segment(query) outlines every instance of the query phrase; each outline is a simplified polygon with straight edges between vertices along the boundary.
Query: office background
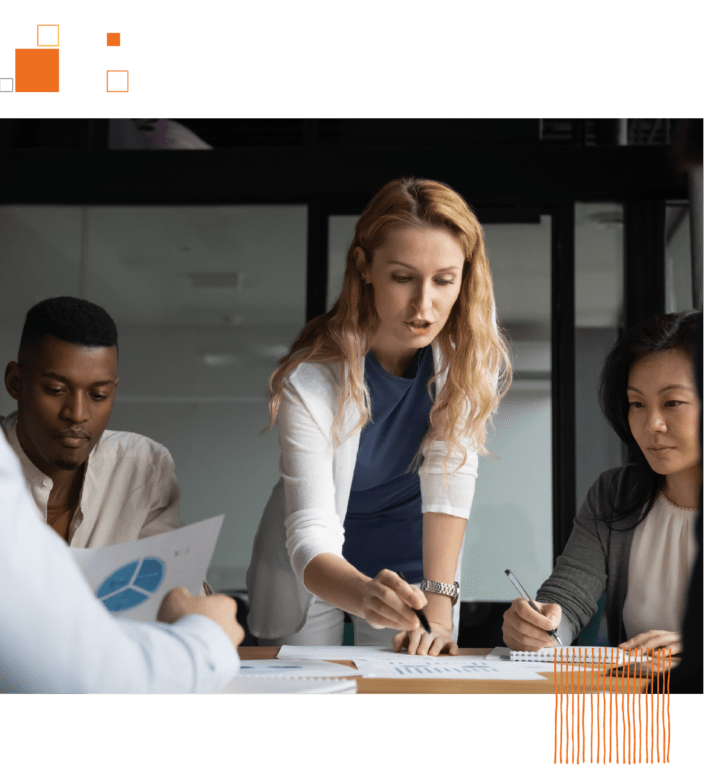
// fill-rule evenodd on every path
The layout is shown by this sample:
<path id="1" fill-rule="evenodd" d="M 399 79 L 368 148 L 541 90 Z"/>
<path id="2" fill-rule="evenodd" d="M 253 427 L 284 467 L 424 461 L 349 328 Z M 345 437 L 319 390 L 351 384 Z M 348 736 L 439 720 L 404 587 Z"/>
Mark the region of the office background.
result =
<path id="1" fill-rule="evenodd" d="M 515 595 L 501 572 L 511 566 L 529 591 L 536 591 L 566 541 L 576 509 L 599 472 L 624 460 L 620 444 L 607 427 L 595 402 L 599 365 L 621 328 L 653 313 L 701 306 L 701 167 L 688 170 L 682 146 L 701 145 L 701 121 L 658 119 L 604 120 L 176 120 L 0 120 L 0 154 L 5 182 L 0 195 L 0 362 L 14 360 L 25 311 L 40 299 L 63 294 L 81 296 L 104 306 L 117 322 L 120 334 L 120 383 L 110 428 L 141 432 L 166 445 L 175 458 L 185 524 L 223 513 L 226 519 L 208 576 L 215 589 L 242 593 L 254 532 L 278 471 L 277 431 L 267 432 L 266 380 L 306 320 L 326 310 L 336 298 L 356 216 L 383 183 L 398 176 L 422 176 L 446 181 L 464 195 L 484 225 L 499 314 L 511 343 L 516 378 L 494 421 L 488 456 L 481 458 L 476 495 L 466 537 L 462 577 L 463 623 L 495 633 L 500 613 Z M 15 410 L 3 387 L 0 414 Z"/>

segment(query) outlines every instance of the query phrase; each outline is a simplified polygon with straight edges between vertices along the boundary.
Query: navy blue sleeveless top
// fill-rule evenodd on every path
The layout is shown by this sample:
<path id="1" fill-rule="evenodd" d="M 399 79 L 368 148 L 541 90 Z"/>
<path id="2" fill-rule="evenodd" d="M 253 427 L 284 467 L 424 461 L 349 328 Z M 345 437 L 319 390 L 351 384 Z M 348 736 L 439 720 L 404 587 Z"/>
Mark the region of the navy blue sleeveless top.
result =
<path id="1" fill-rule="evenodd" d="M 427 384 L 434 373 L 432 348 L 426 347 L 417 352 L 404 376 L 398 377 L 385 370 L 371 351 L 365 358 L 365 379 L 370 392 L 372 419 L 362 431 L 344 527 L 343 557 L 365 575 L 373 577 L 383 568 L 402 572 L 410 583 L 422 581 L 423 576 L 422 551 L 422 525 L 420 481 L 417 471 L 407 471 L 428 429 L 432 403 Z"/>

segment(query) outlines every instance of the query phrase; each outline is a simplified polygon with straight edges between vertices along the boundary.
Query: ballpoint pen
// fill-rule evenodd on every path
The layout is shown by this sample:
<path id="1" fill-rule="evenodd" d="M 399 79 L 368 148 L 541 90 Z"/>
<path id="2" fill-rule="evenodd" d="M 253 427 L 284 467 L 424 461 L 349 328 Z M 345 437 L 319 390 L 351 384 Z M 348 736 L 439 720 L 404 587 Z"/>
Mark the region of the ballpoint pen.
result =
<path id="1" fill-rule="evenodd" d="M 519 582 L 510 570 L 506 568 L 505 573 L 517 590 L 521 596 L 536 612 L 541 613 L 539 609 Z M 563 645 L 559 637 L 558 637 L 556 629 L 545 631 L 561 646 Z"/>
<path id="2" fill-rule="evenodd" d="M 422 609 L 411 608 L 416 613 L 423 628 L 429 635 L 432 631 L 430 627 L 429 623 Z M 405 581 L 407 581 L 403 573 L 399 571 L 397 574 L 399 577 Z"/>

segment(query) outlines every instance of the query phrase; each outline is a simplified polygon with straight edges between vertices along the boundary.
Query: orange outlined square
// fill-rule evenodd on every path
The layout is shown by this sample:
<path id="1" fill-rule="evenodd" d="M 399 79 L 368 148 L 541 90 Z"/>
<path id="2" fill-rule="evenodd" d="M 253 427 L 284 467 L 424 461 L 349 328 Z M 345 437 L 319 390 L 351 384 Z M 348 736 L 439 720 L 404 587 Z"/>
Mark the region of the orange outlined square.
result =
<path id="1" fill-rule="evenodd" d="M 107 33 L 107 46 L 121 46 L 120 37 L 120 33 Z"/>
<path id="2" fill-rule="evenodd" d="M 129 69 L 105 69 L 105 93 L 130 93 L 130 73 Z M 110 72 L 127 72 L 127 88 L 111 91 L 110 88 Z"/>
<path id="3" fill-rule="evenodd" d="M 60 44 L 61 40 L 60 36 L 61 28 L 61 24 L 37 24 L 37 48 L 58 48 Z M 39 27 L 56 27 L 56 43 L 39 43 Z"/>
<path id="4" fill-rule="evenodd" d="M 59 49 L 53 49 L 15 49 L 15 92 L 59 92 Z"/>
<path id="5" fill-rule="evenodd" d="M 44 47 L 48 46 L 55 47 L 59 45 L 59 25 L 55 24 L 50 25 L 46 24 L 39 24 L 37 27 L 37 46 Z"/>

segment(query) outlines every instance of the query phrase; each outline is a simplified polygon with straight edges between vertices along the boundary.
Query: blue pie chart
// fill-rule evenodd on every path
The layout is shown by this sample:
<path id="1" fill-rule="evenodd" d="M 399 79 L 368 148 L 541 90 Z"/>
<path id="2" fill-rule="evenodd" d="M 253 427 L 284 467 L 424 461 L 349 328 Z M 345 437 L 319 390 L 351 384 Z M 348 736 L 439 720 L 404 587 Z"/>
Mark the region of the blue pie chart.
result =
<path id="1" fill-rule="evenodd" d="M 165 564 L 161 559 L 153 557 L 144 557 L 121 567 L 106 578 L 96 592 L 96 597 L 101 600 L 109 611 L 114 612 L 126 611 L 146 601 L 159 587 L 163 580 L 165 571 Z"/>

